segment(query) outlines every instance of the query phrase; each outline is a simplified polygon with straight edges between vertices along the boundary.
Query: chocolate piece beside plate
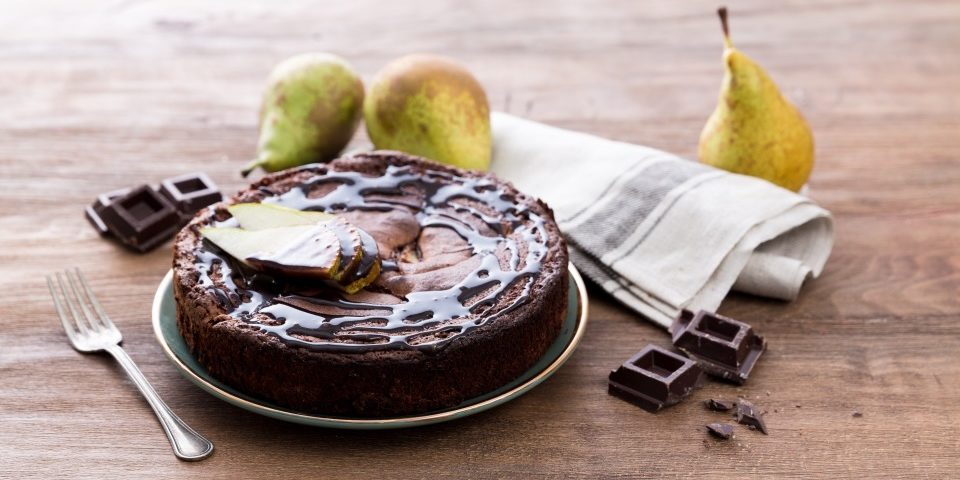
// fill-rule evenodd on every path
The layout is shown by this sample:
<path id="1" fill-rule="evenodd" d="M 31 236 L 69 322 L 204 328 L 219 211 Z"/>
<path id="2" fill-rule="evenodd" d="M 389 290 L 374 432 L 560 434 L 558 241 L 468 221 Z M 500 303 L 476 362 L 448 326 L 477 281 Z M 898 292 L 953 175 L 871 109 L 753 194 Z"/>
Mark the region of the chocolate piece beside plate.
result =
<path id="1" fill-rule="evenodd" d="M 703 372 L 696 362 L 652 344 L 642 349 L 609 375 L 609 393 L 631 402 L 651 412 L 656 412 L 665 407 L 676 404 L 686 397 L 702 383 Z"/>
<path id="2" fill-rule="evenodd" d="M 733 319 L 702 310 L 695 314 L 685 309 L 669 329 L 675 346 L 699 362 L 701 366 L 707 374 L 740 384 L 745 382 L 760 356 L 764 352 L 766 345 L 764 338 L 756 334 L 750 325 Z"/>
<path id="3" fill-rule="evenodd" d="M 123 188 L 99 195 L 93 204 L 85 208 L 85 216 L 95 229 L 103 236 L 109 236 L 110 234 L 108 227 L 101 218 L 103 211 L 113 200 L 129 193 L 130 188 Z"/>
<path id="4" fill-rule="evenodd" d="M 145 252 L 154 248 L 173 236 L 180 229 L 180 217 L 176 209 L 161 195 L 148 185 L 142 185 L 115 199 L 103 208 L 100 217 L 108 229 L 116 238 L 129 247 L 140 252 Z"/>
<path id="5" fill-rule="evenodd" d="M 706 426 L 710 434 L 714 436 L 724 440 L 732 438 L 734 434 L 734 428 L 732 425 L 719 423 L 713 423 Z"/>
<path id="6" fill-rule="evenodd" d="M 85 216 L 95 229 L 103 236 L 114 236 L 122 243 L 139 252 L 144 252 L 150 250 L 169 238 L 181 227 L 190 221 L 195 213 L 205 207 L 222 200 L 222 196 L 217 186 L 206 174 L 198 172 L 164 179 L 156 189 L 144 184 L 134 189 L 129 188 L 121 189 L 99 195 L 93 204 L 85 208 Z M 114 207 L 114 202 L 121 201 L 121 196 L 126 206 Z M 169 220 L 175 217 L 175 221 L 172 225 Z M 174 212 L 171 218 L 170 211 Z"/>
<path id="7" fill-rule="evenodd" d="M 762 415 L 751 402 L 750 402 L 742 398 L 738 400 L 736 416 L 737 422 L 755 429 L 765 434 L 768 433 L 762 418 Z"/>
<path id="8" fill-rule="evenodd" d="M 222 200 L 222 196 L 215 183 L 204 173 L 198 172 L 170 178 L 161 181 L 158 190 L 163 195 L 171 202 L 184 217 L 188 220 L 200 209 Z"/>

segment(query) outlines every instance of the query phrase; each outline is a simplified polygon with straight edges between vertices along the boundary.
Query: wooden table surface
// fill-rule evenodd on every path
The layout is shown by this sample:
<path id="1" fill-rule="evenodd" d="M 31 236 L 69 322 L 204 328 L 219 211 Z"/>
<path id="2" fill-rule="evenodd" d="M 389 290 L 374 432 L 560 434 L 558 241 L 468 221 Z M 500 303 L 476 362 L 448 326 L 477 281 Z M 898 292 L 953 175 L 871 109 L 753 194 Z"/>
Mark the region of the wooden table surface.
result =
<path id="1" fill-rule="evenodd" d="M 534 391 L 507 405 L 461 421 L 417 429 L 378 432 L 332 431 L 282 423 L 232 407 L 206 394 L 181 377 L 162 353 L 150 327 L 150 301 L 171 260 L 169 244 L 147 255 L 135 255 L 99 238 L 82 217 L 82 207 L 102 192 L 200 169 L 230 193 L 245 184 L 236 172 L 254 152 L 259 95 L 268 69 L 290 54 L 313 50 L 336 52 L 350 59 L 367 80 L 386 62 L 407 52 L 431 51 L 463 60 L 486 86 L 493 107 L 542 121 L 656 147 L 694 158 L 699 131 L 714 106 L 721 77 L 721 42 L 714 2 L 602 2 L 428 1 L 408 4 L 360 0 L 322 3 L 274 2 L 8 2 L 0 19 L 0 435 L 0 478 L 148 478 L 333 477 L 602 477 L 686 476 L 950 477 L 960 466 L 960 61 L 960 5 L 956 2 L 730 2 L 735 44 L 761 62 L 811 121 L 817 139 L 817 165 L 810 184 L 812 196 L 836 215 L 836 247 L 824 273 L 792 304 L 734 294 L 720 310 L 754 324 L 769 339 L 770 349 L 743 389 L 711 382 L 687 401 L 655 416 L 606 394 L 606 373 L 648 342 L 668 344 L 666 334 L 592 289 L 590 324 L 582 345 L 564 368 Z M 105 357 L 78 354 L 70 348 L 57 321 L 42 276 L 74 264 L 83 269 L 126 338 L 127 349 L 172 408 L 217 445 L 213 458 L 197 463 L 177 462 L 147 406 L 117 366 Z M 738 428 L 736 439 L 724 443 L 707 437 L 703 425 L 723 417 L 703 410 L 701 399 L 745 395 L 766 410 L 770 436 Z"/>

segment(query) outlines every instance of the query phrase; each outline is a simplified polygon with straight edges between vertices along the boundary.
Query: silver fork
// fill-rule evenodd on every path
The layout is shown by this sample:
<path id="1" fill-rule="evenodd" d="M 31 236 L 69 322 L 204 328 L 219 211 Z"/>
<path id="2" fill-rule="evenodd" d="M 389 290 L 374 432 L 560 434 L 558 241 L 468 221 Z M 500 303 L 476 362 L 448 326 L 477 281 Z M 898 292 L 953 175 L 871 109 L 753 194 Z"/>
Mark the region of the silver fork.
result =
<path id="1" fill-rule="evenodd" d="M 104 311 L 79 269 L 55 273 L 56 283 L 51 276 L 47 276 L 47 283 L 60 319 L 73 348 L 82 353 L 106 351 L 118 361 L 143 395 L 155 413 L 169 440 L 177 457 L 183 460 L 194 461 L 208 457 L 213 452 L 213 444 L 184 423 L 162 400 L 133 361 L 121 347 L 122 337 L 120 332 Z"/>

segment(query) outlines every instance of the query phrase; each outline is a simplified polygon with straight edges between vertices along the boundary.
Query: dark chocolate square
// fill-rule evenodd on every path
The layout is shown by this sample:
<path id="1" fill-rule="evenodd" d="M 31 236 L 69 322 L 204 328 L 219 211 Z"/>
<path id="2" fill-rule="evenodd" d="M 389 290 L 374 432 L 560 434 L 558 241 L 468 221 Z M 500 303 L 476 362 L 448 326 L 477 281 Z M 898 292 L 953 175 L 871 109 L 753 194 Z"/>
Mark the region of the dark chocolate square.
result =
<path id="1" fill-rule="evenodd" d="M 140 252 L 150 250 L 169 238 L 178 230 L 180 221 L 178 213 L 168 200 L 147 185 L 142 185 L 122 196 L 114 199 L 102 209 L 100 217 L 111 233 L 124 244 Z"/>
<path id="2" fill-rule="evenodd" d="M 707 374 L 740 384 L 745 382 L 766 346 L 764 339 L 755 333 L 750 325 L 733 319 L 702 310 L 694 314 L 685 310 L 670 328 L 674 345 L 699 362 Z"/>
<path id="3" fill-rule="evenodd" d="M 222 200 L 222 196 L 216 184 L 204 173 L 198 172 L 165 179 L 160 183 L 159 190 L 176 208 L 188 218 L 201 209 L 207 206 Z"/>
<path id="4" fill-rule="evenodd" d="M 109 229 L 102 219 L 101 215 L 104 209 L 115 199 L 129 193 L 130 188 L 123 188 L 99 195 L 93 204 L 85 208 L 85 216 L 94 228 L 103 236 L 109 236 Z"/>
<path id="5" fill-rule="evenodd" d="M 677 403 L 687 396 L 702 383 L 702 371 L 696 362 L 657 346 L 650 344 L 636 354 L 609 375 L 609 393 L 629 401 L 651 412 L 656 412 L 663 408 Z"/>

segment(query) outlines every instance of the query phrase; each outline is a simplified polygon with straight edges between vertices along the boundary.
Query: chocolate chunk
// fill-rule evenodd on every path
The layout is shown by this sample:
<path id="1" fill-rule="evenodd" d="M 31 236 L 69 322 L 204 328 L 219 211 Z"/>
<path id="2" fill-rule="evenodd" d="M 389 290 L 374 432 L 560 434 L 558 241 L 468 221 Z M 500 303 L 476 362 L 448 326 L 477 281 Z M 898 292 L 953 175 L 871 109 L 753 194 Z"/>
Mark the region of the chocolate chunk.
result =
<path id="1" fill-rule="evenodd" d="M 173 236 L 179 228 L 180 219 L 177 211 L 167 200 L 148 185 L 142 185 L 115 199 L 103 208 L 100 217 L 108 229 L 116 238 L 129 247 L 140 252 L 151 250 Z"/>
<path id="2" fill-rule="evenodd" d="M 109 229 L 101 217 L 103 210 L 115 199 L 129 193 L 130 189 L 126 188 L 116 190 L 99 195 L 93 204 L 85 208 L 85 217 L 98 232 L 101 236 L 109 236 Z"/>
<path id="3" fill-rule="evenodd" d="M 718 423 L 707 424 L 706 427 L 711 435 L 725 440 L 733 437 L 734 431 L 733 425 Z"/>
<path id="4" fill-rule="evenodd" d="M 750 325 L 733 319 L 702 310 L 695 314 L 685 310 L 673 324 L 670 329 L 675 346 L 699 362 L 701 366 L 707 374 L 740 384 L 745 382 L 760 356 L 767 346 L 763 338 L 755 333 Z"/>
<path id="5" fill-rule="evenodd" d="M 609 393 L 631 402 L 651 412 L 656 412 L 665 407 L 676 404 L 686 397 L 702 383 L 703 375 L 702 369 L 694 361 L 655 345 L 648 345 L 609 375 Z"/>
<path id="6" fill-rule="evenodd" d="M 222 196 L 216 185 L 206 174 L 198 172 L 170 178 L 161 181 L 159 188 L 160 193 L 167 198 L 187 220 L 195 213 L 205 207 L 222 200 Z"/>
<path id="7" fill-rule="evenodd" d="M 156 189 L 143 185 L 134 189 L 123 189 L 99 195 L 95 203 L 85 209 L 85 216 L 101 235 L 113 235 L 122 243 L 139 252 L 151 250 L 169 238 L 199 210 L 223 199 L 217 187 L 204 173 L 195 173 L 164 179 Z"/>
<path id="8" fill-rule="evenodd" d="M 742 398 L 738 399 L 736 417 L 738 423 L 751 427 L 765 434 L 768 433 L 761 415 L 752 403 Z"/>
<path id="9" fill-rule="evenodd" d="M 723 411 L 723 412 L 732 410 L 736 404 L 734 402 L 715 399 L 709 399 L 704 402 L 705 406 L 709 409 L 713 411 Z"/>

